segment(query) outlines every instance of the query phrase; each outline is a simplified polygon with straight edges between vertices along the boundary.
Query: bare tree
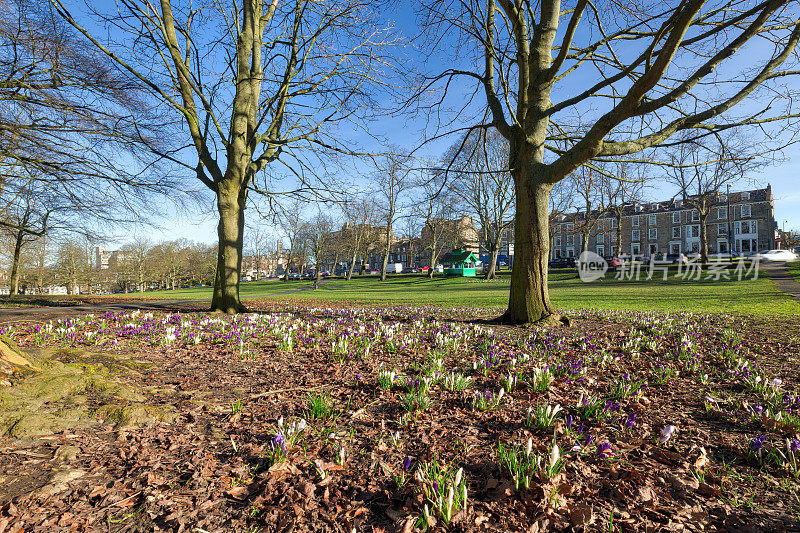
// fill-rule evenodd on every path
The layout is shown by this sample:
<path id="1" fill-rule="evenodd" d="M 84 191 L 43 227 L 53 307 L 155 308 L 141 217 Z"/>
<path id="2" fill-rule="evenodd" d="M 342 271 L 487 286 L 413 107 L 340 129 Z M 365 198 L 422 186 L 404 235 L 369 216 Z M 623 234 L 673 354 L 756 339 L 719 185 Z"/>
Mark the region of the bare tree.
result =
<path id="1" fill-rule="evenodd" d="M 600 6 L 586 0 L 538 0 L 459 0 L 452 2 L 422 0 L 423 24 L 433 43 L 447 43 L 456 54 L 445 61 L 449 68 L 426 79 L 417 93 L 424 96 L 430 88 L 458 91 L 458 110 L 474 109 L 475 129 L 495 128 L 509 143 L 509 164 L 516 189 L 515 253 L 508 308 L 502 319 L 507 322 L 554 324 L 561 318 L 550 302 L 547 281 L 547 261 L 549 253 L 548 198 L 553 186 L 590 161 L 627 160 L 634 154 L 645 152 L 653 160 L 657 155 L 651 150 L 669 145 L 677 132 L 688 131 L 693 138 L 732 128 L 748 128 L 749 135 L 763 137 L 762 130 L 785 128 L 788 120 L 797 123 L 791 100 L 796 92 L 787 86 L 798 73 L 795 50 L 800 34 L 797 3 L 777 0 L 759 2 L 686 0 L 635 3 L 611 0 Z M 439 90 L 432 105 L 423 100 L 436 120 L 449 101 Z M 442 63 L 443 46 L 430 46 L 438 66 Z M 486 104 L 469 107 L 471 97 L 480 93 Z M 454 82 L 454 77 L 471 82 L 473 87 Z M 748 69 L 741 68 L 744 49 Z M 451 121 L 437 121 L 449 130 Z M 737 106 L 744 101 L 757 104 Z"/>
<path id="2" fill-rule="evenodd" d="M 299 259 L 302 246 L 303 229 L 305 223 L 302 210 L 303 206 L 301 201 L 295 199 L 289 201 L 287 206 L 280 207 L 277 217 L 279 225 L 282 231 L 283 236 L 289 244 L 284 276 L 284 281 L 289 281 L 290 266 Z"/>
<path id="3" fill-rule="evenodd" d="M 745 179 L 746 172 L 757 163 L 755 156 L 748 156 L 741 144 L 733 141 L 716 143 L 717 138 L 707 142 L 699 141 L 681 143 L 671 155 L 672 166 L 667 169 L 666 180 L 678 189 L 678 193 L 684 204 L 694 209 L 699 214 L 700 246 L 701 260 L 707 263 L 709 250 L 708 241 L 707 220 L 712 208 L 720 202 L 720 197 L 728 185 L 732 185 Z M 732 235 L 725 235 L 730 242 Z"/>
<path id="4" fill-rule="evenodd" d="M 281 184 L 274 179 L 280 163 L 298 180 L 293 186 L 305 191 L 323 186 L 314 179 L 316 162 L 326 155 L 352 153 L 341 141 L 342 137 L 329 135 L 334 124 L 362 117 L 376 109 L 368 94 L 386 63 L 378 54 L 386 43 L 383 32 L 374 28 L 384 0 L 283 1 L 249 0 L 195 4 L 162 0 L 155 4 L 145 0 L 122 0 L 109 13 L 99 13 L 118 41 L 128 38 L 122 46 L 100 40 L 75 21 L 61 0 L 51 0 L 61 14 L 96 46 L 149 88 L 153 96 L 182 120 L 189 142 L 179 151 L 160 151 L 160 155 L 192 172 L 215 196 L 218 217 L 218 260 L 211 309 L 233 314 L 244 309 L 239 298 L 245 211 L 249 191 L 272 194 Z"/>
<path id="5" fill-rule="evenodd" d="M 572 192 L 568 181 L 562 180 L 554 185 L 549 196 L 549 214 L 548 218 L 549 242 L 551 250 L 556 227 L 555 223 L 564 218 L 565 214 L 572 203 Z"/>
<path id="6" fill-rule="evenodd" d="M 129 279 L 133 279 L 137 287 L 137 292 L 144 292 L 146 283 L 150 281 L 152 256 L 151 255 L 152 243 L 148 238 L 140 236 L 120 248 L 122 258 L 120 259 L 124 269 L 129 273 Z"/>
<path id="7" fill-rule="evenodd" d="M 0 224 L 4 211 L 30 195 L 81 218 L 76 225 L 87 227 L 86 217 L 109 221 L 143 221 L 152 210 L 152 204 L 144 204 L 150 193 L 170 190 L 176 196 L 175 182 L 155 166 L 140 140 L 154 144 L 163 137 L 164 126 L 143 101 L 144 94 L 138 82 L 114 69 L 111 61 L 80 41 L 73 30 L 44 3 L 31 0 L 5 0 L 0 11 L 0 105 L 0 173 L 4 177 L 0 186 Z"/>
<path id="8" fill-rule="evenodd" d="M 429 255 L 429 266 L 428 277 L 433 278 L 436 266 L 440 258 L 447 249 L 454 244 L 457 238 L 457 228 L 452 219 L 455 212 L 453 206 L 454 201 L 444 186 L 445 177 L 443 173 L 436 172 L 431 176 L 420 180 L 421 197 L 416 209 L 420 218 L 424 221 L 421 234 L 421 246 Z"/>
<path id="9" fill-rule="evenodd" d="M 86 248 L 79 238 L 74 236 L 65 240 L 60 243 L 57 251 L 56 270 L 59 277 L 64 280 L 67 289 L 67 293 L 71 295 L 80 291 L 80 284 L 89 266 L 89 258 L 86 252 Z"/>
<path id="10" fill-rule="evenodd" d="M 374 200 L 369 197 L 361 197 L 341 205 L 345 217 L 346 223 L 339 235 L 347 243 L 350 256 L 349 267 L 346 277 L 348 281 L 352 278 L 357 260 L 361 253 L 361 267 L 363 271 L 369 249 L 373 247 L 375 240 L 374 223 L 377 215 Z"/>
<path id="11" fill-rule="evenodd" d="M 571 207 L 578 215 L 574 220 L 574 232 L 581 236 L 581 250 L 583 254 L 588 251 L 589 238 L 607 212 L 602 192 L 605 181 L 609 179 L 594 168 L 583 166 L 564 181 L 568 181 L 571 186 L 573 203 Z"/>
<path id="12" fill-rule="evenodd" d="M 380 243 L 382 251 L 381 281 L 385 281 L 387 276 L 386 272 L 394 234 L 394 226 L 398 219 L 402 208 L 401 200 L 413 186 L 410 166 L 412 159 L 407 155 L 400 153 L 390 153 L 381 157 L 375 178 L 381 201 L 380 208 L 382 212 L 383 233 Z"/>
<path id="13" fill-rule="evenodd" d="M 321 277 L 326 256 L 330 251 L 332 244 L 333 223 L 331 219 L 320 211 L 318 211 L 317 215 L 304 225 L 303 238 L 316 267 L 316 278 L 318 281 Z"/>
<path id="14" fill-rule="evenodd" d="M 644 199 L 644 186 L 646 182 L 647 166 L 630 162 L 620 162 L 615 165 L 615 172 L 618 179 L 606 179 L 601 182 L 601 197 L 607 212 L 612 215 L 616 232 L 613 233 L 615 240 L 615 249 L 614 254 L 619 257 L 622 253 L 622 220 L 625 210 Z"/>
<path id="15" fill-rule="evenodd" d="M 476 214 L 481 227 L 479 233 L 481 244 L 488 250 L 490 257 L 490 267 L 484 274 L 485 279 L 494 279 L 503 233 L 514 225 L 508 219 L 514 210 L 514 194 L 513 181 L 507 167 L 508 161 L 508 145 L 500 135 L 493 131 L 477 130 L 470 133 L 470 138 L 459 142 L 449 150 L 446 160 L 448 164 L 446 173 L 455 175 L 451 188 L 453 192 L 467 208 L 470 213 Z"/>

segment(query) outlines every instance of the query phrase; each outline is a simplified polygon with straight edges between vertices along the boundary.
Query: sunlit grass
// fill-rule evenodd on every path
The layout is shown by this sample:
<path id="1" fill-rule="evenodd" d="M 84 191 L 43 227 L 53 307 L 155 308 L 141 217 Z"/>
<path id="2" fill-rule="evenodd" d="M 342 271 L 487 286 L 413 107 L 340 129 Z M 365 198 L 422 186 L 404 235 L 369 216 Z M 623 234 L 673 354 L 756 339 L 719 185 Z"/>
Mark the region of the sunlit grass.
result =
<path id="1" fill-rule="evenodd" d="M 648 281 L 616 280 L 611 273 L 605 279 L 587 283 L 582 282 L 574 272 L 553 272 L 550 277 L 550 295 L 554 305 L 561 309 L 599 309 L 718 312 L 758 314 L 800 314 L 800 304 L 780 291 L 773 282 L 762 275 L 758 279 L 737 281 L 684 280 L 671 275 L 666 282 L 660 278 Z M 271 300 L 282 298 L 327 301 L 347 301 L 383 305 L 494 307 L 503 308 L 508 302 L 509 278 L 506 272 L 499 280 L 487 281 L 477 278 L 429 279 L 423 276 L 393 276 L 383 283 L 375 276 L 354 277 L 351 281 L 336 278 L 314 290 L 308 290 L 287 295 L 280 294 L 300 288 L 310 287 L 313 282 L 306 280 L 285 282 L 281 281 L 251 282 L 240 285 L 242 299 L 262 298 Z M 174 299 L 208 299 L 211 295 L 210 287 L 146 293 L 146 297 L 158 297 Z M 791 265 L 795 273 L 800 270 L 799 262 Z"/>

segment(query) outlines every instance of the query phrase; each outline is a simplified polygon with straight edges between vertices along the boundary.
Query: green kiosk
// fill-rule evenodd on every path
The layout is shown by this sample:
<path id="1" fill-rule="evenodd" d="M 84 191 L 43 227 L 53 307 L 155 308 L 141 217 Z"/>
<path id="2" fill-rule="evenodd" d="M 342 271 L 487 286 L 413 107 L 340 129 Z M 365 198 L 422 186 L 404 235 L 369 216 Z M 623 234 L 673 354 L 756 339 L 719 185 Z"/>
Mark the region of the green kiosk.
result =
<path id="1" fill-rule="evenodd" d="M 448 253 L 441 259 L 444 267 L 443 276 L 476 277 L 476 270 L 475 266 L 478 259 L 473 252 L 457 249 Z"/>

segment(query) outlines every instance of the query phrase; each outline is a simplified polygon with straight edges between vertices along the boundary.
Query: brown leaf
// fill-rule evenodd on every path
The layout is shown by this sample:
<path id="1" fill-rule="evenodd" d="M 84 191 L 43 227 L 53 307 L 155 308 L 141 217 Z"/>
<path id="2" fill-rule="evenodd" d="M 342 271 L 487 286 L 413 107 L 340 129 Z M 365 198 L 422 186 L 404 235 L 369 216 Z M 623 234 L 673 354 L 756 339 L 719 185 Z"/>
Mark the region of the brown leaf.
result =
<path id="1" fill-rule="evenodd" d="M 240 485 L 242 486 L 237 486 L 225 491 L 225 494 L 233 498 L 241 500 L 247 497 L 250 493 L 249 487 L 244 485 Z"/>

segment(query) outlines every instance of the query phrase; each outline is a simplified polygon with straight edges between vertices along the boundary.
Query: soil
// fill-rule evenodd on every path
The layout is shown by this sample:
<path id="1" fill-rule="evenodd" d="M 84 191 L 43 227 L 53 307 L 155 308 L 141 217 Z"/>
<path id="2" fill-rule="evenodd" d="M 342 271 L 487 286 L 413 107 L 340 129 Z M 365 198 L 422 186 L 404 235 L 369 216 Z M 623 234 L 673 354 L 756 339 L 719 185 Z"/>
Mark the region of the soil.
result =
<path id="1" fill-rule="evenodd" d="M 787 461 L 786 439 L 795 438 L 800 427 L 798 321 L 724 316 L 573 312 L 570 325 L 547 331 L 490 325 L 495 311 L 360 307 L 262 301 L 250 304 L 261 312 L 232 318 L 205 313 L 110 313 L 12 323 L 0 328 L 38 362 L 47 361 L 56 368 L 85 369 L 136 395 L 125 398 L 100 387 L 83 387 L 76 395 L 89 414 L 76 426 L 24 436 L 0 435 L 0 531 L 412 531 L 426 528 L 459 531 L 675 531 L 679 530 L 800 531 L 799 471 Z M 564 464 L 553 476 L 535 473 L 526 489 L 500 463 L 497 445 L 526 447 L 528 441 L 546 466 L 555 440 Z M 448 520 L 436 509 L 429 471 L 434 463 L 461 469 L 469 492 L 465 510 L 457 505 Z M 525 424 L 529 409 L 561 405 L 552 427 Z M 434 377 L 427 394 L 432 405 L 409 412 L 405 406 L 417 393 L 425 376 Z M 475 407 L 475 394 L 497 396 L 509 374 L 518 378 L 516 387 L 505 386 L 501 401 L 485 410 Z M 456 371 L 473 380 L 466 391 L 447 390 L 438 378 Z M 275 436 L 303 419 L 309 425 L 281 452 Z M 536 390 L 533 375 L 546 366 L 555 377 L 547 389 Z M 67 394 L 42 403 L 43 412 L 58 413 L 70 399 Z M 399 374 L 391 388 L 379 387 L 379 373 L 391 369 Z M 22 389 L 42 375 L 16 376 L 11 389 Z M 597 397 L 594 413 L 580 401 Z M 763 435 L 765 444 L 757 452 L 753 440 Z M 664 440 L 667 425 L 676 429 Z"/>

